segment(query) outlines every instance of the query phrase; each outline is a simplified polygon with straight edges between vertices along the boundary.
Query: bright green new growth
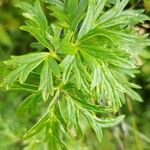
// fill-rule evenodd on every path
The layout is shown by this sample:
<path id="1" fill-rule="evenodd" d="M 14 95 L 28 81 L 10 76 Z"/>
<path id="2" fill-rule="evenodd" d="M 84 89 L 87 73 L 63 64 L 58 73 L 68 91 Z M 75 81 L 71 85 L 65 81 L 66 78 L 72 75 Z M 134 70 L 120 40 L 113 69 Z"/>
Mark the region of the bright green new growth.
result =
<path id="1" fill-rule="evenodd" d="M 42 99 L 48 101 L 49 105 L 43 116 L 24 136 L 24 139 L 35 135 L 45 128 L 46 132 L 44 137 L 48 144 L 50 149 L 59 149 L 60 146 L 67 147 L 63 140 L 64 139 L 71 136 L 71 131 L 73 128 L 77 135 L 82 134 L 82 127 L 80 121 L 84 116 L 87 120 L 95 132 L 99 142 L 102 138 L 102 128 L 113 126 L 121 122 L 124 116 L 110 118 L 120 108 L 127 98 L 139 101 L 142 101 L 141 97 L 131 88 L 138 88 L 140 87 L 128 81 L 128 77 L 134 77 L 138 66 L 136 60 L 136 56 L 139 51 L 150 44 L 150 40 L 146 39 L 146 35 L 140 36 L 133 30 L 133 26 L 150 18 L 142 14 L 144 10 L 124 10 L 129 0 L 117 0 L 115 5 L 111 9 L 107 9 L 107 0 L 43 0 L 51 15 L 55 18 L 53 22 L 48 22 L 48 20 L 43 12 L 39 1 L 37 0 L 34 6 L 24 2 L 17 5 L 24 10 L 23 15 L 27 18 L 26 25 L 21 27 L 21 29 L 28 32 L 36 38 L 39 43 L 49 50 L 49 52 L 41 52 L 29 54 L 21 56 L 11 56 L 11 59 L 5 62 L 9 66 L 14 69 L 4 79 L 1 85 L 7 88 L 17 88 L 30 91 L 31 95 L 25 99 L 17 110 L 23 112 L 35 105 Z M 106 117 L 98 118 L 99 114 L 102 114 Z"/>

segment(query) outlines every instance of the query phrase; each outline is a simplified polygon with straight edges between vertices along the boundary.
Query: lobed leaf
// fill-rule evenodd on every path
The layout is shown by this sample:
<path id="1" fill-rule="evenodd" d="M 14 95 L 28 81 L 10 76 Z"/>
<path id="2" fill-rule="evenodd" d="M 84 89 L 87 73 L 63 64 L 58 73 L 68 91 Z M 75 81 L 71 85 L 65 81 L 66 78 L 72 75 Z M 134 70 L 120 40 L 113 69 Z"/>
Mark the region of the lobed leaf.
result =
<path id="1" fill-rule="evenodd" d="M 49 61 L 49 58 L 47 58 L 44 63 L 40 76 L 40 79 L 39 90 L 42 91 L 42 96 L 44 101 L 45 101 L 49 98 L 49 94 L 52 95 L 54 94 L 53 81 L 52 73 L 51 68 Z"/>
<path id="2" fill-rule="evenodd" d="M 25 139 L 35 135 L 35 134 L 39 133 L 42 129 L 46 127 L 47 124 L 50 119 L 51 115 L 51 112 L 47 112 L 49 113 L 44 114 L 42 118 L 29 130 L 25 133 L 24 138 Z"/>

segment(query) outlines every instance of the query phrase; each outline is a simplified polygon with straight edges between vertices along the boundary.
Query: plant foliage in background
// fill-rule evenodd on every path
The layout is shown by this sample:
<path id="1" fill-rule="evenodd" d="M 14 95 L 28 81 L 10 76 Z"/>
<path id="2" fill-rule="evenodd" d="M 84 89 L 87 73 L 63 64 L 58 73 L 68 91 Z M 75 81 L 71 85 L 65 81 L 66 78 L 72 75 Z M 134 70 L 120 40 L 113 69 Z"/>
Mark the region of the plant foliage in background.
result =
<path id="1" fill-rule="evenodd" d="M 54 19 L 50 21 L 46 17 L 41 7 L 40 2 L 36 0 L 34 6 L 24 2 L 17 4 L 24 12 L 23 14 L 26 19 L 26 24 L 20 28 L 28 32 L 37 39 L 39 45 L 41 45 L 45 48 L 43 52 L 32 53 L 20 56 L 11 56 L 11 59 L 5 61 L 10 73 L 1 81 L 1 86 L 10 89 L 20 89 L 29 91 L 30 95 L 22 102 L 17 111 L 21 113 L 29 109 L 33 109 L 42 101 L 48 105 L 46 110 L 41 114 L 43 114 L 37 123 L 24 134 L 24 139 L 34 136 L 38 139 L 38 133 L 44 131 L 42 141 L 48 144 L 49 149 L 54 149 L 67 148 L 65 141 L 67 138 L 84 136 L 81 120 L 85 119 L 91 126 L 100 142 L 102 138 L 102 128 L 114 126 L 121 122 L 125 115 L 116 117 L 115 113 L 118 112 L 120 107 L 125 103 L 127 99 L 142 101 L 141 97 L 132 89 L 141 87 L 128 81 L 130 76 L 133 78 L 138 71 L 137 69 L 139 64 L 138 59 L 138 53 L 145 47 L 150 45 L 150 41 L 146 35 L 139 36 L 133 27 L 137 24 L 150 19 L 143 14 L 143 10 L 123 10 L 128 3 L 128 0 L 117 0 L 113 7 L 109 9 L 107 0 L 43 0 L 43 5 L 46 6 L 45 12 L 49 11 L 50 17 Z"/>

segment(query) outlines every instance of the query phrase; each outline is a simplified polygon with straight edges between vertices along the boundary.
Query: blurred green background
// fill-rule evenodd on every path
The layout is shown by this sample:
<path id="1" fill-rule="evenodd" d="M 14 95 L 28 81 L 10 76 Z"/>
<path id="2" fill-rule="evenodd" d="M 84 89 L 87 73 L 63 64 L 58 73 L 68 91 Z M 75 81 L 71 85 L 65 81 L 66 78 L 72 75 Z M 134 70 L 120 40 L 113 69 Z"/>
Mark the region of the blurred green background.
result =
<path id="1" fill-rule="evenodd" d="M 90 128 L 86 127 L 87 133 L 83 143 L 79 140 L 73 141 L 67 141 L 67 143 L 70 147 L 71 150 L 132 150 L 150 150 L 150 48 L 146 48 L 145 51 L 140 52 L 140 58 L 137 59 L 144 64 L 140 68 L 140 72 L 137 77 L 132 81 L 137 83 L 143 87 L 139 92 L 145 102 L 141 103 L 128 101 L 119 112 L 126 114 L 126 118 L 124 122 L 120 125 L 116 127 L 110 129 L 104 130 L 104 136 L 103 140 L 101 144 L 99 144 Z M 0 150 L 42 150 L 46 148 L 40 142 L 32 140 L 29 145 L 28 142 L 22 140 L 22 136 L 26 129 L 35 123 L 40 111 L 28 110 L 30 111 L 23 114 L 17 114 L 17 108 L 21 102 L 28 93 L 23 91 L 5 91 L 2 89 L 0 89 Z M 12 55 L 18 55 L 32 52 L 37 50 L 38 45 L 35 43 L 35 39 L 27 33 L 20 30 L 19 27 L 24 24 L 24 20 L 19 9 L 14 6 L 20 0 L 0 0 L 0 65 L 0 79 L 1 81 L 7 71 L 2 61 L 8 59 Z M 137 9 L 145 9 L 145 13 L 150 16 L 150 0 L 131 0 L 127 7 Z M 146 33 L 150 33 L 150 23 L 148 20 L 145 24 L 137 25 L 138 30 L 140 34 Z M 44 109 L 44 106 L 40 105 L 39 109 Z M 110 1 L 111 3 L 116 1 L 114 0 Z M 29 2 L 33 1 L 28 0 Z"/>

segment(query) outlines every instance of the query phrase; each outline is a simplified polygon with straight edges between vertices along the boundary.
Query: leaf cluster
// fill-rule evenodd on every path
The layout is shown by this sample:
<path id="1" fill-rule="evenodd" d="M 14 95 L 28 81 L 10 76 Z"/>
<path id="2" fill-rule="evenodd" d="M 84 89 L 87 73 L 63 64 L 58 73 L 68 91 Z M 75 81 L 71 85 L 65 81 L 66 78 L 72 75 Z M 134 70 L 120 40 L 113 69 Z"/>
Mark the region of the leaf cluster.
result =
<path id="1" fill-rule="evenodd" d="M 19 107 L 18 111 L 26 111 L 34 105 L 37 105 L 42 98 L 44 102 L 49 104 L 46 111 L 38 122 L 28 131 L 24 135 L 25 139 L 35 135 L 43 129 L 46 131 L 44 141 L 48 143 L 50 149 L 59 149 L 60 145 L 65 148 L 67 147 L 62 139 L 72 136 L 72 129 L 76 135 L 82 135 L 82 127 L 80 121 L 83 116 L 88 121 L 96 134 L 99 141 L 102 139 L 102 128 L 113 126 L 121 122 L 124 116 L 114 117 L 113 113 L 117 111 L 128 98 L 142 102 L 141 97 L 132 88 L 140 88 L 139 86 L 129 82 L 129 77 L 135 77 L 138 65 L 136 60 L 138 52 L 145 47 L 150 45 L 150 41 L 146 35 L 139 36 L 133 27 L 137 24 L 150 19 L 143 14 L 143 10 L 124 10 L 129 0 L 117 0 L 113 7 L 108 9 L 106 0 L 43 0 L 45 4 L 46 8 L 42 10 L 39 0 L 36 0 L 34 6 L 24 2 L 17 4 L 24 12 L 23 14 L 26 19 L 25 25 L 20 28 L 28 32 L 37 39 L 38 43 L 45 47 L 45 51 L 41 52 L 32 53 L 20 56 L 11 56 L 10 60 L 5 61 L 11 72 L 2 81 L 1 86 L 13 89 L 21 89 L 30 91 L 30 95 L 25 99 Z M 49 22 L 43 10 L 50 11 L 50 16 L 55 18 L 53 22 Z"/>

